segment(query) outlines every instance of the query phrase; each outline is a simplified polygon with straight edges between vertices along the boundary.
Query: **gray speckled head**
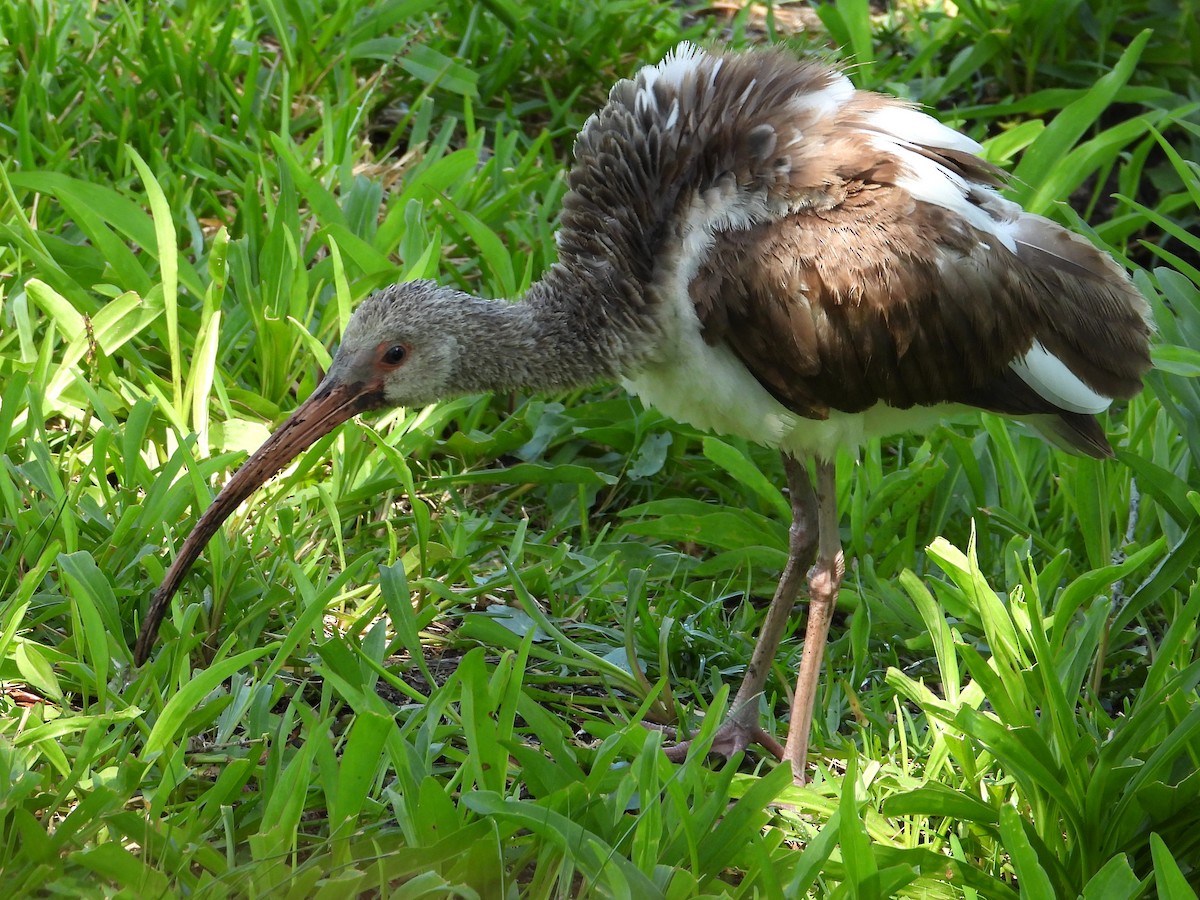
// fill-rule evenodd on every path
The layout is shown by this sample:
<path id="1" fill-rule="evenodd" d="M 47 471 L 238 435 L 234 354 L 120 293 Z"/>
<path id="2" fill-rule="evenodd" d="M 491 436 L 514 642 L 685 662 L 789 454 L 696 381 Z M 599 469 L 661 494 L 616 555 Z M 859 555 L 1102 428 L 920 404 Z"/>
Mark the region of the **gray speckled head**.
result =
<path id="1" fill-rule="evenodd" d="M 352 315 L 325 382 L 332 384 L 364 385 L 378 393 L 380 406 L 416 406 L 463 394 L 526 388 L 539 390 L 582 385 L 617 374 L 629 352 L 631 322 L 621 329 L 591 321 L 594 314 L 604 315 L 603 305 L 583 278 L 568 276 L 558 265 L 520 301 L 486 300 L 424 280 L 393 285 L 369 297 Z"/>
<path id="2" fill-rule="evenodd" d="M 342 341 L 326 379 L 343 383 L 379 384 L 382 388 L 382 399 L 387 405 L 402 406 L 423 405 L 459 392 L 455 377 L 463 367 L 462 346 L 471 331 L 471 310 L 482 302 L 461 292 L 426 281 L 415 281 L 391 286 L 374 294 L 361 304 L 348 322 Z"/>

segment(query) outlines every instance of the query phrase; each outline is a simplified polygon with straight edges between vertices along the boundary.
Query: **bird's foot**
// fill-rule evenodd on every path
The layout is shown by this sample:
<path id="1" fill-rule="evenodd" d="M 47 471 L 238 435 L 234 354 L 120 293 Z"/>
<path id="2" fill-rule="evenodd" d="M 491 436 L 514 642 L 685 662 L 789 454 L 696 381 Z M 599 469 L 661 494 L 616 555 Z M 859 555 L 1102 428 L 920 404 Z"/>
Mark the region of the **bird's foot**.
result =
<path id="1" fill-rule="evenodd" d="M 719 755 L 726 759 L 754 744 L 761 746 L 774 756 L 777 760 L 782 760 L 784 755 L 784 747 L 756 721 L 746 722 L 736 716 L 731 716 L 720 725 L 715 734 L 709 749 L 709 753 Z M 669 760 L 676 763 L 682 763 L 694 741 L 688 740 L 663 748 Z"/>

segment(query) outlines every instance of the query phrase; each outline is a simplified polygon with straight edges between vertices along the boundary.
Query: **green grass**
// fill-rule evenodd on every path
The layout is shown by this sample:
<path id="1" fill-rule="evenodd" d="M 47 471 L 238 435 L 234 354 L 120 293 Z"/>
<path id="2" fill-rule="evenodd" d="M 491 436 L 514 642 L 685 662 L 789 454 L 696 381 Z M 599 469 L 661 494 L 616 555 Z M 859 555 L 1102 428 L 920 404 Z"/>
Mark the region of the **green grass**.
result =
<path id="1" fill-rule="evenodd" d="M 1195 2 L 896 4 L 877 16 L 863 0 L 817 6 L 827 35 L 789 37 L 798 53 L 838 44 L 858 83 L 928 102 L 1014 173 L 1013 197 L 1083 230 L 1131 266 L 1159 321 L 1154 371 L 1143 394 L 1107 418 L 1119 462 L 1069 458 L 997 418 L 873 444 L 838 467 L 848 572 L 817 708 L 815 782 L 802 790 L 761 757 L 668 765 L 651 721 L 697 731 L 701 750 L 745 664 L 784 555 L 788 514 L 773 453 L 675 424 L 611 386 L 559 397 L 485 396 L 348 423 L 288 468 L 215 538 L 173 605 L 152 663 L 130 668 L 136 626 L 176 547 L 226 476 L 314 386 L 355 303 L 401 277 L 435 277 L 495 297 L 520 292 L 554 259 L 554 228 L 572 136 L 612 84 L 686 37 L 744 43 L 758 33 L 746 14 L 724 24 L 665 4 L 298 0 L 57 2 L 0 4 L 0 786 L 0 878 L 7 896 L 472 896 L 1193 897 L 1200 882 L 1200 493 L 1200 25 Z M 799 636 L 784 642 L 763 705 L 769 724 L 783 734 Z"/>

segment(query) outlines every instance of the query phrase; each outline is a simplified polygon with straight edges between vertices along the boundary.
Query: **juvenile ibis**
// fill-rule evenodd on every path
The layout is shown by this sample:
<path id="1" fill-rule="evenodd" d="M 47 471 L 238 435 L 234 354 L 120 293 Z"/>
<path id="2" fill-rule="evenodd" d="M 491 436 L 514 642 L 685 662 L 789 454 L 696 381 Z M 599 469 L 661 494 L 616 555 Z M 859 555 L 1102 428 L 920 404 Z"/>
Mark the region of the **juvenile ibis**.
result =
<path id="1" fill-rule="evenodd" d="M 793 510 L 787 562 L 742 683 L 713 748 L 726 756 L 756 740 L 786 759 L 802 782 L 813 704 L 829 625 L 843 572 L 835 497 L 835 452 L 877 436 L 927 427 L 949 415 L 972 407 L 1025 419 L 1060 446 L 1099 458 L 1113 453 L 1094 415 L 1137 393 L 1149 363 L 1150 310 L 1121 268 L 1084 239 L 1001 196 L 1002 173 L 979 157 L 980 144 L 901 101 L 856 89 L 839 70 L 774 49 L 724 54 L 686 44 L 619 84 L 577 137 L 558 236 L 559 261 L 517 301 L 482 299 L 424 281 L 392 285 L 365 300 L 348 322 L 340 348 L 320 386 L 233 476 L 188 536 L 149 606 L 136 647 L 137 662 L 146 660 L 168 603 L 207 541 L 238 504 L 302 450 L 356 413 L 386 407 L 423 405 L 456 395 L 518 389 L 559 390 L 614 378 L 676 420 L 781 449 Z M 782 749 L 759 725 L 758 700 L 803 580 L 808 584 L 808 620 L 787 741 Z M 667 751 L 681 759 L 686 743 Z"/>

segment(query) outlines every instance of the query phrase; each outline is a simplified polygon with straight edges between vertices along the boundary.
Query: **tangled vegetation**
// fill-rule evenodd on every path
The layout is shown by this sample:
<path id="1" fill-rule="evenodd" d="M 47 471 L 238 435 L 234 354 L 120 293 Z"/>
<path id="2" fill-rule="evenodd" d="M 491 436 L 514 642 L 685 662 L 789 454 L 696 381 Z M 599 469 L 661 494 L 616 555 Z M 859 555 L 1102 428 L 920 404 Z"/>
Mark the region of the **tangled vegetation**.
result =
<path id="1" fill-rule="evenodd" d="M 0 879 L 8 896 L 774 897 L 1191 898 L 1200 882 L 1200 493 L 1200 13 L 1194 0 L 973 0 L 696 9 L 641 0 L 487 0 L 467 5 L 418 0 L 33 0 L 0 5 Z M 994 416 L 873 444 L 838 465 L 848 571 L 818 704 L 812 785 L 759 757 L 669 765 L 655 722 L 697 731 L 701 750 L 746 662 L 784 553 L 789 516 L 778 459 L 768 450 L 699 433 L 642 408 L 617 387 L 557 396 L 476 397 L 349 423 L 298 460 L 218 536 L 176 600 L 152 663 L 133 669 L 130 648 L 152 587 L 214 488 L 314 386 L 355 303 L 385 283 L 430 276 L 493 296 L 518 294 L 549 264 L 572 135 L 616 81 L 684 39 L 738 45 L 771 40 L 846 61 L 856 83 L 918 100 L 984 143 L 988 158 L 1013 172 L 1011 196 L 1082 231 L 1129 266 L 1157 316 L 1156 367 L 1143 394 L 1107 418 L 1118 462 L 1069 457 Z M 763 703 L 770 723 L 783 733 L 799 638 L 786 640 Z"/>

